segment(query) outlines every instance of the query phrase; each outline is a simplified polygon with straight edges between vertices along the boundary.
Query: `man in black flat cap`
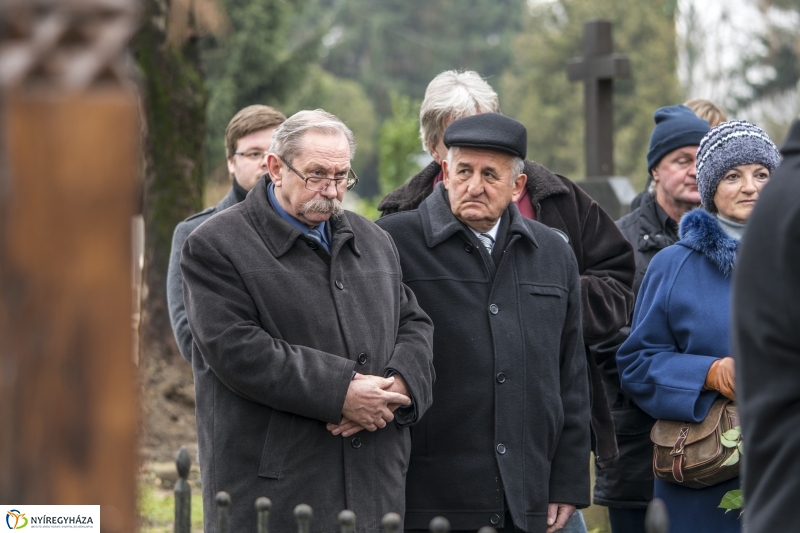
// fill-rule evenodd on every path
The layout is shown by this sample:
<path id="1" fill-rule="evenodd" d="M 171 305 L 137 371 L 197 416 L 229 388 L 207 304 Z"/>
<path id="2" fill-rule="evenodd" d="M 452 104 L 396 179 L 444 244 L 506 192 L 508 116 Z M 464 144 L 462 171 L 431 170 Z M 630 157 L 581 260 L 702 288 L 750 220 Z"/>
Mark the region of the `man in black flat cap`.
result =
<path id="1" fill-rule="evenodd" d="M 523 170 L 527 141 L 526 127 L 512 119 L 492 112 L 455 120 L 443 134 L 448 156 L 443 161 L 444 179 L 416 210 L 385 216 L 377 223 L 392 235 L 399 252 L 403 277 L 434 324 L 435 402 L 412 432 L 411 458 L 407 476 L 405 529 L 425 531 L 434 515 L 447 516 L 453 530 L 476 530 L 489 524 L 501 531 L 550 532 L 562 529 L 576 509 L 590 504 L 588 461 L 590 443 L 588 383 L 581 324 L 581 288 L 577 262 L 571 248 L 555 230 L 522 216 L 513 202 L 523 192 L 527 178 Z"/>

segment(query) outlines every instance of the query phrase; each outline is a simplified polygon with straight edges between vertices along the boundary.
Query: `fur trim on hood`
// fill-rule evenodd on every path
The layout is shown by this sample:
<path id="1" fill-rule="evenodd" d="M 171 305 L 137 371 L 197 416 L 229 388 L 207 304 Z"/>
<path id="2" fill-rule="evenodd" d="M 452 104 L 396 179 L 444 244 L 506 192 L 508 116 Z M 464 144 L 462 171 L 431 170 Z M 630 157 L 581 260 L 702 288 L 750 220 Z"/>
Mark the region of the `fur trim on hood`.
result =
<path id="1" fill-rule="evenodd" d="M 706 256 L 711 262 L 717 266 L 724 276 L 728 276 L 732 273 L 736 258 L 739 242 L 726 234 L 714 216 L 702 208 L 697 208 L 684 215 L 680 224 L 680 244 L 699 252 Z"/>

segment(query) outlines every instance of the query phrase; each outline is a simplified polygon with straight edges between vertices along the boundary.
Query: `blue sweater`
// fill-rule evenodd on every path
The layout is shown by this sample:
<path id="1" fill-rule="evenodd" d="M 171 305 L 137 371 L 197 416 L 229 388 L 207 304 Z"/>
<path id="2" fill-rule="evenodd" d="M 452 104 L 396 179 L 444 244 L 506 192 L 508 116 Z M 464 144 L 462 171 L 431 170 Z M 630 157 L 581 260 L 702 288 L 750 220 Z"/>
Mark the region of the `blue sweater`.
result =
<path id="1" fill-rule="evenodd" d="M 730 355 L 730 308 L 731 278 L 738 242 L 724 232 L 714 216 L 698 208 L 685 215 L 681 222 L 679 242 L 659 252 L 652 261 L 643 280 L 636 304 L 630 336 L 617 352 L 617 362 L 622 388 L 647 413 L 657 419 L 699 422 L 703 420 L 718 392 L 703 390 L 707 373 L 714 360 Z"/>

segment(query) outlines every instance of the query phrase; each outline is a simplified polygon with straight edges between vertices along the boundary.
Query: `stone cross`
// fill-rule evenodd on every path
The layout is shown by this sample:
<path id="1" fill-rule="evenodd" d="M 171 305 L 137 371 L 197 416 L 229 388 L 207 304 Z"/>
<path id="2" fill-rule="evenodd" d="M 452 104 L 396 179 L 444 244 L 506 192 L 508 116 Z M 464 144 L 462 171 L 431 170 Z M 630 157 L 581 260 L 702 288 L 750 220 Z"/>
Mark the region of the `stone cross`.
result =
<path id="1" fill-rule="evenodd" d="M 584 81 L 585 149 L 586 175 L 589 179 L 614 175 L 613 158 L 613 78 L 618 77 L 627 77 L 630 73 L 630 65 L 628 57 L 622 54 L 612 54 L 612 23 L 604 20 L 595 20 L 584 23 L 583 57 L 570 60 L 567 66 L 567 71 L 570 81 Z"/>

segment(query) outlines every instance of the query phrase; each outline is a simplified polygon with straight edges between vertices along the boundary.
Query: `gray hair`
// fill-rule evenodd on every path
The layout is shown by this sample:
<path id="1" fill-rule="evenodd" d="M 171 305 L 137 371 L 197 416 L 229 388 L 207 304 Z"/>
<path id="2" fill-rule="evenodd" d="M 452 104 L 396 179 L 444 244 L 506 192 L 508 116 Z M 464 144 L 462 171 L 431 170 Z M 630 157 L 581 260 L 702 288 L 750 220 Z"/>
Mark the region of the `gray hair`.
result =
<path id="1" fill-rule="evenodd" d="M 340 134 L 345 136 L 348 142 L 351 162 L 355 154 L 356 144 L 352 131 L 336 116 L 321 109 L 300 111 L 293 115 L 284 122 L 273 132 L 272 141 L 269 152 L 279 156 L 290 162 L 298 155 L 302 138 L 307 132 L 312 131 L 330 135 Z"/>
<path id="2" fill-rule="evenodd" d="M 463 71 L 449 70 L 439 74 L 428 85 L 420 110 L 420 135 L 424 151 L 428 151 L 431 145 L 436 146 L 443 135 L 445 129 L 444 124 L 449 120 L 455 120 L 479 113 L 500 112 L 497 94 L 485 80 L 475 71 Z"/>
<path id="3" fill-rule="evenodd" d="M 516 156 L 509 154 L 505 154 L 511 158 L 510 164 L 511 176 L 511 183 L 514 184 L 518 178 L 518 176 L 524 173 L 524 160 L 518 156 Z M 459 149 L 460 147 L 455 146 L 448 149 L 446 158 L 449 168 L 452 164 L 452 159 L 455 153 L 455 150 Z"/>

